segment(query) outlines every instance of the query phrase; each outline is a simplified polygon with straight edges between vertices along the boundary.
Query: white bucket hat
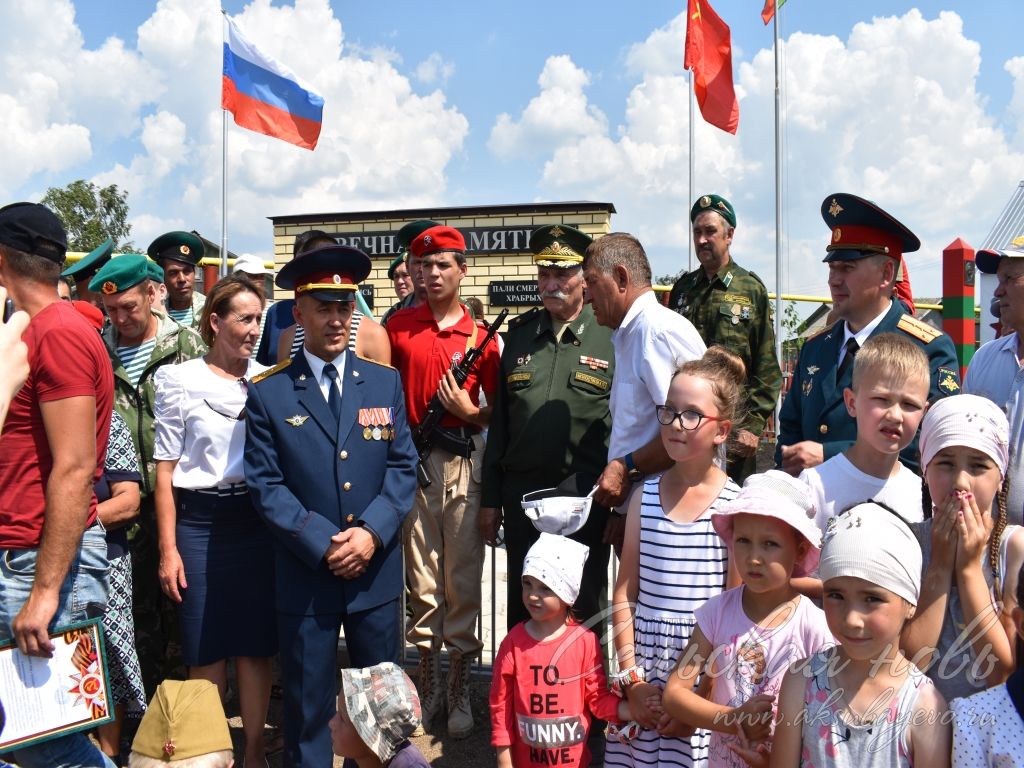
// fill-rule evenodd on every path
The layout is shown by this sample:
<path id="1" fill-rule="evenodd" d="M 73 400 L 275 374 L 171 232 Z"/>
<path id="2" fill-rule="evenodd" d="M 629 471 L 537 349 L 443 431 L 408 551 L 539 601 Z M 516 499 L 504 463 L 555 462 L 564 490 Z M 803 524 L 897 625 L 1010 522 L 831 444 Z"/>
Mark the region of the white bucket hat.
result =
<path id="1" fill-rule="evenodd" d="M 712 525 L 732 553 L 733 541 L 733 523 L 736 514 L 748 514 L 774 518 L 788 525 L 810 544 L 802 557 L 795 565 L 793 576 L 803 576 L 813 573 L 818 565 L 822 534 L 815 521 L 816 510 L 810 499 L 810 489 L 801 481 L 785 472 L 777 470 L 769 470 L 763 473 L 750 476 L 737 496 L 732 500 L 723 504 L 711 517 Z"/>

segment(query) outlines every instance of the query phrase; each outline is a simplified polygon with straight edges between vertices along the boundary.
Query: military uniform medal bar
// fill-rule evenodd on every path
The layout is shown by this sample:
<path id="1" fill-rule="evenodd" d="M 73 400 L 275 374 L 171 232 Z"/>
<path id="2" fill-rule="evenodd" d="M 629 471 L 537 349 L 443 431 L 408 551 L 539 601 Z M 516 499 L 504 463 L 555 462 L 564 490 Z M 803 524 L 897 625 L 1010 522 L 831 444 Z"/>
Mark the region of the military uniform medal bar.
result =
<path id="1" fill-rule="evenodd" d="M 368 408 L 360 409 L 358 413 L 358 424 L 363 427 L 363 439 L 376 441 L 391 440 L 394 434 L 393 424 L 394 420 L 393 408 Z"/>

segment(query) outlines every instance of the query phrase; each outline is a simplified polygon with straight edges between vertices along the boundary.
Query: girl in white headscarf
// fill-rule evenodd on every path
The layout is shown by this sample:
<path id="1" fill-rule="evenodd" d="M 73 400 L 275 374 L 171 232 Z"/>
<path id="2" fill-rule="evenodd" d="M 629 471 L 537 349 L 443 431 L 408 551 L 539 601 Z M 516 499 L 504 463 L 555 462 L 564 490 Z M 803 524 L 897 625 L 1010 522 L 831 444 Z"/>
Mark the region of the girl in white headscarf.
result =
<path id="1" fill-rule="evenodd" d="M 1012 611 L 1016 603 L 1017 574 L 1024 559 L 1024 528 L 1007 524 L 1005 479 L 1008 457 L 1008 428 L 1005 414 L 989 399 L 965 394 L 940 400 L 931 406 L 922 423 L 920 445 L 926 482 L 932 505 L 932 518 L 913 527 L 924 552 L 925 565 L 919 610 L 904 635 L 904 647 L 927 672 L 948 701 L 1003 683 L 1015 668 Z"/>

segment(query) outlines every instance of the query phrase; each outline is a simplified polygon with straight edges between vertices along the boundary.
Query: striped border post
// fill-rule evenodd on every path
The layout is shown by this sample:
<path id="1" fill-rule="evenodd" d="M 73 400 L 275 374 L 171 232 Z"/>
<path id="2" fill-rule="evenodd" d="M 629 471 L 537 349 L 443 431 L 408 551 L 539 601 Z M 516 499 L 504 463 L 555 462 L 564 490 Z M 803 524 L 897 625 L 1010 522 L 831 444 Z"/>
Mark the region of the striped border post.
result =
<path id="1" fill-rule="evenodd" d="M 975 350 L 976 341 L 975 298 L 976 271 L 974 249 L 961 238 L 957 238 L 943 250 L 943 266 L 942 270 L 943 282 L 943 329 L 952 339 L 960 366 L 960 376 L 962 381 Z"/>

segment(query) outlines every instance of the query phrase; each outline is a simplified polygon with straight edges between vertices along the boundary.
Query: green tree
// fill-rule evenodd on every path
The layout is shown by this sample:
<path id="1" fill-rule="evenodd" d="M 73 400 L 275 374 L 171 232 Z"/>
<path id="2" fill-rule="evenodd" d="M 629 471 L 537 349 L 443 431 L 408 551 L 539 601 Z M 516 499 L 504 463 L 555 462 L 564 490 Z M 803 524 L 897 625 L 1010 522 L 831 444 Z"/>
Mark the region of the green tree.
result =
<path id="1" fill-rule="evenodd" d="M 127 239 L 132 231 L 127 219 L 128 213 L 127 192 L 120 190 L 115 183 L 102 188 L 84 180 L 77 180 L 64 187 L 50 187 L 40 201 L 55 212 L 62 222 L 67 232 L 69 250 L 87 252 L 93 250 L 109 238 L 113 241 L 115 252 L 131 251 L 135 246 Z"/>
<path id="2" fill-rule="evenodd" d="M 782 345 L 785 354 L 796 356 L 802 347 L 805 340 L 799 336 L 802 324 L 794 301 L 787 301 L 783 311 L 783 318 L 781 323 L 784 339 Z"/>
<path id="3" fill-rule="evenodd" d="M 659 276 L 655 276 L 652 281 L 653 285 L 666 286 L 671 286 L 684 274 L 685 270 L 682 270 L 673 274 L 667 274 Z"/>

